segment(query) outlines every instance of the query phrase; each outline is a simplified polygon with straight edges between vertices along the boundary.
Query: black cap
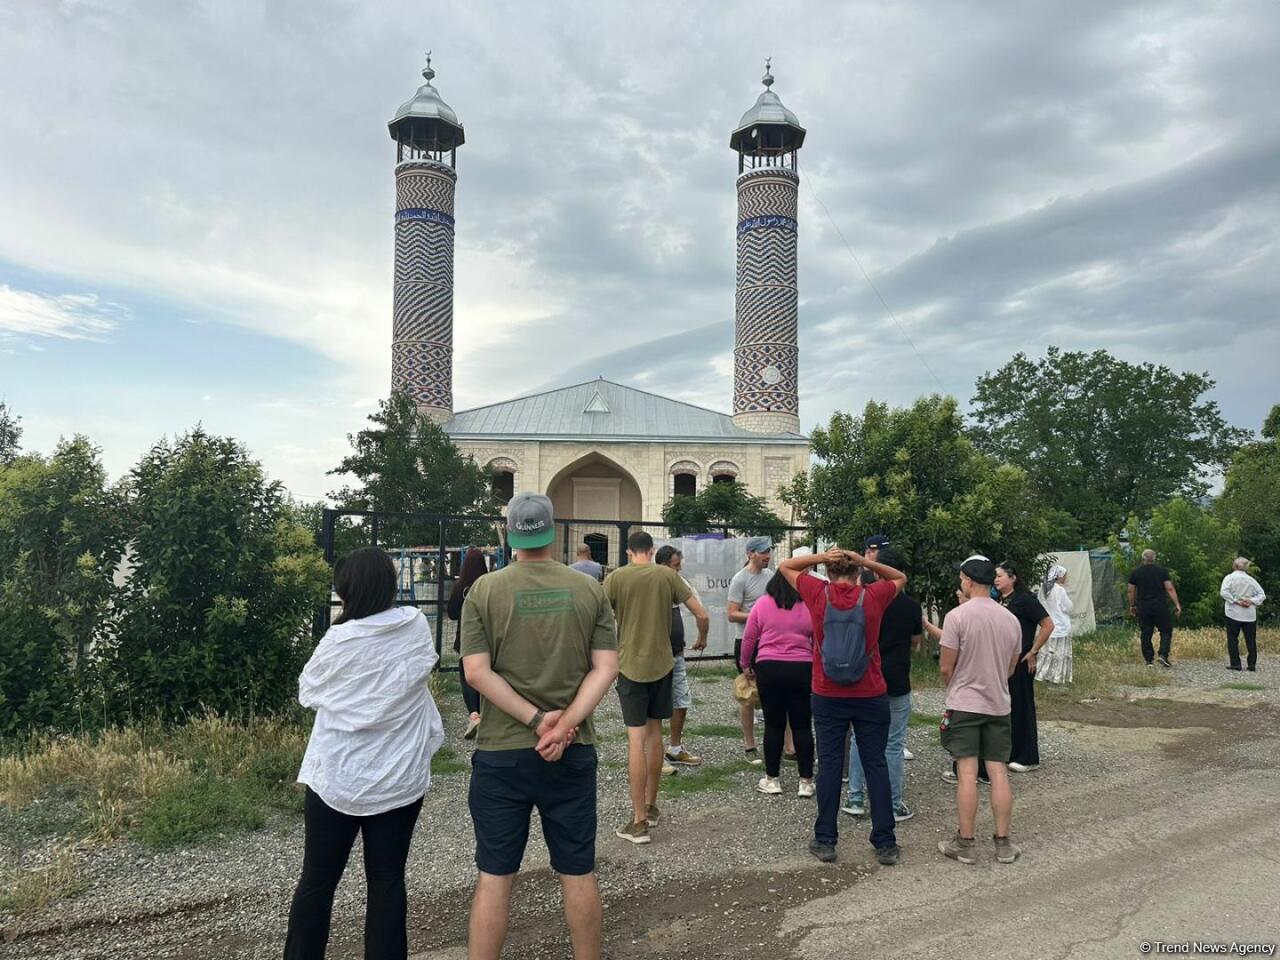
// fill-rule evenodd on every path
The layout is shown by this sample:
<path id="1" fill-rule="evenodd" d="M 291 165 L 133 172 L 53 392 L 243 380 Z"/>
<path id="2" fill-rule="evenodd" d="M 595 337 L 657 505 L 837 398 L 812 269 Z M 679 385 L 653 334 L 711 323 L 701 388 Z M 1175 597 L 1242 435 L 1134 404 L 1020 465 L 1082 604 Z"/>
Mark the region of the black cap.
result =
<path id="1" fill-rule="evenodd" d="M 982 556 L 972 556 L 964 561 L 959 567 L 959 572 L 976 583 L 986 586 L 993 586 L 996 573 L 995 565 L 988 559 Z"/>
<path id="2" fill-rule="evenodd" d="M 867 538 L 865 542 L 864 550 L 874 547 L 878 549 L 883 548 L 889 545 L 890 541 L 888 537 L 882 534 L 875 534 Z"/>

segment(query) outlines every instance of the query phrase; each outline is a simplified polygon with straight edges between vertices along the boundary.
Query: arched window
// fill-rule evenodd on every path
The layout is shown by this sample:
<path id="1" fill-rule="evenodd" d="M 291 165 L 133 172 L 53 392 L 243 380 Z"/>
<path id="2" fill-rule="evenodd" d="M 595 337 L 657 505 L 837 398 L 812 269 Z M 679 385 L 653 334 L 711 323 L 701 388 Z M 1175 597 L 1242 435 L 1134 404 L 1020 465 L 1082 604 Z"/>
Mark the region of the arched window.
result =
<path id="1" fill-rule="evenodd" d="M 710 466 L 709 471 L 712 483 L 731 483 L 739 477 L 740 471 L 737 465 L 728 461 L 717 461 Z"/>
<path id="2" fill-rule="evenodd" d="M 687 472 L 673 474 L 673 496 L 695 496 L 697 491 L 697 478 L 696 474 Z"/>
<path id="3" fill-rule="evenodd" d="M 508 503 L 514 495 L 514 474 L 506 470 L 495 471 L 491 476 L 491 492 L 495 499 L 502 504 Z"/>
<path id="4" fill-rule="evenodd" d="M 594 533 L 584 536 L 584 543 L 590 549 L 592 560 L 604 566 L 609 564 L 609 540 L 606 534 Z"/>

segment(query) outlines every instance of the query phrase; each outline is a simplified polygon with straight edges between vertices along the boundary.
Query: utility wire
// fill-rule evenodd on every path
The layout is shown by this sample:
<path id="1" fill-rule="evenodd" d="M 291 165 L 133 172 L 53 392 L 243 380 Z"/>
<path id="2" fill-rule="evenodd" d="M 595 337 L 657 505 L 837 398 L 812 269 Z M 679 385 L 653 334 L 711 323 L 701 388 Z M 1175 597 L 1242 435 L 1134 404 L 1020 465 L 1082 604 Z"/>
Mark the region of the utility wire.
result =
<path id="1" fill-rule="evenodd" d="M 897 317 L 857 257 L 851 245 L 814 188 L 812 180 L 806 174 L 802 174 L 810 194 L 822 209 L 831 225 L 843 243 L 847 252 L 855 264 L 867 284 L 875 294 L 888 316 L 893 320 L 917 358 L 933 378 L 942 392 L 946 393 L 947 389 L 925 357 L 916 346 L 907 328 Z"/>

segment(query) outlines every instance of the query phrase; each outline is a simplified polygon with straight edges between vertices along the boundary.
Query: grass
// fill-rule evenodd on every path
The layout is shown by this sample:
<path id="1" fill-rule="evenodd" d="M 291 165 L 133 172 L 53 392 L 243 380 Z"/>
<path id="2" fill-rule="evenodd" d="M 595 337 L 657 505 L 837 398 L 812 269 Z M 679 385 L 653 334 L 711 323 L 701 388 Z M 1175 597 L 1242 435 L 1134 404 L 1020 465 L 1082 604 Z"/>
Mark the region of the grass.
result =
<path id="1" fill-rule="evenodd" d="M 465 772 L 469 767 L 468 761 L 459 758 L 454 750 L 448 747 L 442 747 L 434 755 L 431 762 L 431 770 L 433 775 L 445 775 Z"/>
<path id="2" fill-rule="evenodd" d="M 81 874 L 72 846 L 65 846 L 59 849 L 50 863 L 32 870 L 16 870 L 0 877 L 0 913 L 19 915 L 40 910 L 55 900 L 69 897 L 83 891 L 87 885 Z"/>
<path id="3" fill-rule="evenodd" d="M 151 802 L 142 807 L 130 823 L 131 832 L 143 843 L 154 848 L 164 848 L 205 841 L 232 833 L 260 828 L 264 821 L 262 809 L 249 782 L 221 777 L 209 772 L 184 776 L 158 793 Z"/>
<path id="4" fill-rule="evenodd" d="M 739 725 L 726 723 L 707 723 L 705 724 L 694 724 L 685 728 L 685 735 L 697 738 L 742 738 L 742 731 Z"/>
<path id="5" fill-rule="evenodd" d="M 733 789 L 742 786 L 742 774 L 753 768 L 744 761 L 713 765 L 709 765 L 682 770 L 680 776 L 663 779 L 660 789 L 661 796 L 668 798 L 679 797 L 694 793 Z"/>
<path id="6" fill-rule="evenodd" d="M 941 722 L 941 716 L 917 712 L 912 712 L 907 723 L 909 727 L 932 727 L 936 728 Z"/>
<path id="7" fill-rule="evenodd" d="M 738 669 L 730 662 L 721 662 L 699 663 L 694 660 L 686 659 L 686 670 L 690 679 L 705 682 L 713 682 L 720 679 L 728 678 L 732 679 L 738 675 Z"/>
<path id="8" fill-rule="evenodd" d="M 1248 682 L 1229 682 L 1220 685 L 1220 689 L 1240 691 L 1249 691 L 1253 692 L 1266 690 L 1265 686 L 1260 684 Z"/>
<path id="9" fill-rule="evenodd" d="M 1136 623 L 1128 622 L 1121 624 L 1105 624 L 1092 634 L 1077 638 L 1073 645 L 1073 653 L 1077 664 L 1083 659 L 1116 663 L 1141 663 L 1139 632 Z M 1182 628 L 1175 622 L 1172 646 L 1173 659 L 1225 659 L 1226 652 L 1225 630 L 1219 627 Z M 1280 656 L 1280 627 L 1267 626 L 1258 628 L 1258 644 L 1261 652 Z"/>

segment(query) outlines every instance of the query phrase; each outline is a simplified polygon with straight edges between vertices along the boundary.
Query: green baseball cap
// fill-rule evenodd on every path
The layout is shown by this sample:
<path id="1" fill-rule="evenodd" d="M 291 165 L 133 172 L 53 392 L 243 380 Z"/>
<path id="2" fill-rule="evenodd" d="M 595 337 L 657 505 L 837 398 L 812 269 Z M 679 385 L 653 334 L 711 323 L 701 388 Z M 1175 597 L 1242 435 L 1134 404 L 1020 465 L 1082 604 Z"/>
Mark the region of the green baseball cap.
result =
<path id="1" fill-rule="evenodd" d="M 551 500 L 545 496 L 525 491 L 513 497 L 507 506 L 507 538 L 510 545 L 517 549 L 535 549 L 547 546 L 555 539 L 554 510 Z"/>

